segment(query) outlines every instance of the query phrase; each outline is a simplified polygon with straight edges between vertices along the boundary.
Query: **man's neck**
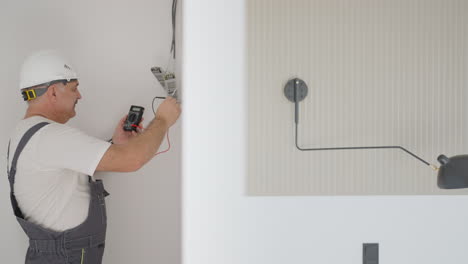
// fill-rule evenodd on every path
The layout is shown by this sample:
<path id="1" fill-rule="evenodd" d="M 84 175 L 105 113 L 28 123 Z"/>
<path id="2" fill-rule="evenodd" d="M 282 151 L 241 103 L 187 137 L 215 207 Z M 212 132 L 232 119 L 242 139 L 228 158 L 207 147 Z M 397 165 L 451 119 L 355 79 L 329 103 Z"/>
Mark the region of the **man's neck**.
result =
<path id="1" fill-rule="evenodd" d="M 47 113 L 43 111 L 36 111 L 28 108 L 24 117 L 24 119 L 35 116 L 40 116 L 45 118 L 56 122 L 61 123 L 60 120 L 57 120 L 59 119 L 53 116 L 55 115 Z"/>

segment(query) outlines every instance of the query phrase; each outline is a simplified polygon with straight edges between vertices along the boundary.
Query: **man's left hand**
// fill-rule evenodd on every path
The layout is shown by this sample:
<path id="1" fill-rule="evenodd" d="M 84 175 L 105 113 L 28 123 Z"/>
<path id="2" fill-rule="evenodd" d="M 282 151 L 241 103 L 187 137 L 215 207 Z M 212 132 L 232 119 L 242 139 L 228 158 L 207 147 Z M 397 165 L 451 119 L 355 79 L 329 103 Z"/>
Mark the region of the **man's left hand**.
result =
<path id="1" fill-rule="evenodd" d="M 142 123 L 144 119 L 143 117 L 139 125 L 139 128 L 137 128 L 137 132 L 133 131 L 125 131 L 123 128 L 124 123 L 127 118 L 128 115 L 125 115 L 119 122 L 115 130 L 112 140 L 115 144 L 125 144 L 132 138 L 136 136 L 143 131 L 143 127 Z"/>

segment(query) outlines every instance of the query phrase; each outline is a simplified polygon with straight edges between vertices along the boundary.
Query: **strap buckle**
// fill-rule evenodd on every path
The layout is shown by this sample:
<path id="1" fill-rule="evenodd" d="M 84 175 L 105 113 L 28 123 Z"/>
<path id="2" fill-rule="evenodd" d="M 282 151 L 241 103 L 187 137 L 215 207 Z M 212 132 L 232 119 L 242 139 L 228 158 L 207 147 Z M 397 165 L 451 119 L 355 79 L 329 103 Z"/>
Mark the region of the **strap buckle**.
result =
<path id="1" fill-rule="evenodd" d="M 24 101 L 30 101 L 36 98 L 37 96 L 36 91 L 33 89 L 29 89 L 31 90 L 26 90 L 22 92 L 22 94 Z"/>

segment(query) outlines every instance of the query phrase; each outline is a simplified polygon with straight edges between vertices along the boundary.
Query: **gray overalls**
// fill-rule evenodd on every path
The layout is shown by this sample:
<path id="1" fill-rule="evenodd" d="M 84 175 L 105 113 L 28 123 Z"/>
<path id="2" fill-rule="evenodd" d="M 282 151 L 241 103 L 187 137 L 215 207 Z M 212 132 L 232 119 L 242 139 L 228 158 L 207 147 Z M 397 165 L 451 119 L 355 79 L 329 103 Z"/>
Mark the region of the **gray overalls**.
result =
<path id="1" fill-rule="evenodd" d="M 28 264 L 101 264 L 104 251 L 107 222 L 105 198 L 108 194 L 104 189 L 103 184 L 101 180 L 92 181 L 89 175 L 89 183 L 91 194 L 91 198 L 88 215 L 87 219 L 81 224 L 74 228 L 60 232 L 53 231 L 32 223 L 25 220 L 16 200 L 14 193 L 14 186 L 17 161 L 22 151 L 29 140 L 37 131 L 50 123 L 42 122 L 29 129 L 21 139 L 15 152 L 10 169 L 7 168 L 9 182 L 11 190 L 10 196 L 14 213 L 19 223 L 29 238 L 29 247 L 27 251 L 25 263 Z M 9 158 L 9 145 L 8 150 L 8 160 Z"/>

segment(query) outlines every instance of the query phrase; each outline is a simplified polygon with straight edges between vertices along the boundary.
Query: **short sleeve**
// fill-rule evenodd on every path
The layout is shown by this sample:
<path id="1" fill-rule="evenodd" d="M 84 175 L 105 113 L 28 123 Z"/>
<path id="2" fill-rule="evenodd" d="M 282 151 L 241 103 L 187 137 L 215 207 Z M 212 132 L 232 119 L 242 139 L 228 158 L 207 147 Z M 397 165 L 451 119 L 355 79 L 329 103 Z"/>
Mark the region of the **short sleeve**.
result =
<path id="1" fill-rule="evenodd" d="M 77 129 L 62 124 L 52 123 L 39 131 L 36 145 L 35 154 L 39 161 L 45 165 L 55 168 L 68 169 L 89 175 L 93 175 L 101 159 L 111 144 L 103 140 L 98 139 L 88 135 Z"/>

